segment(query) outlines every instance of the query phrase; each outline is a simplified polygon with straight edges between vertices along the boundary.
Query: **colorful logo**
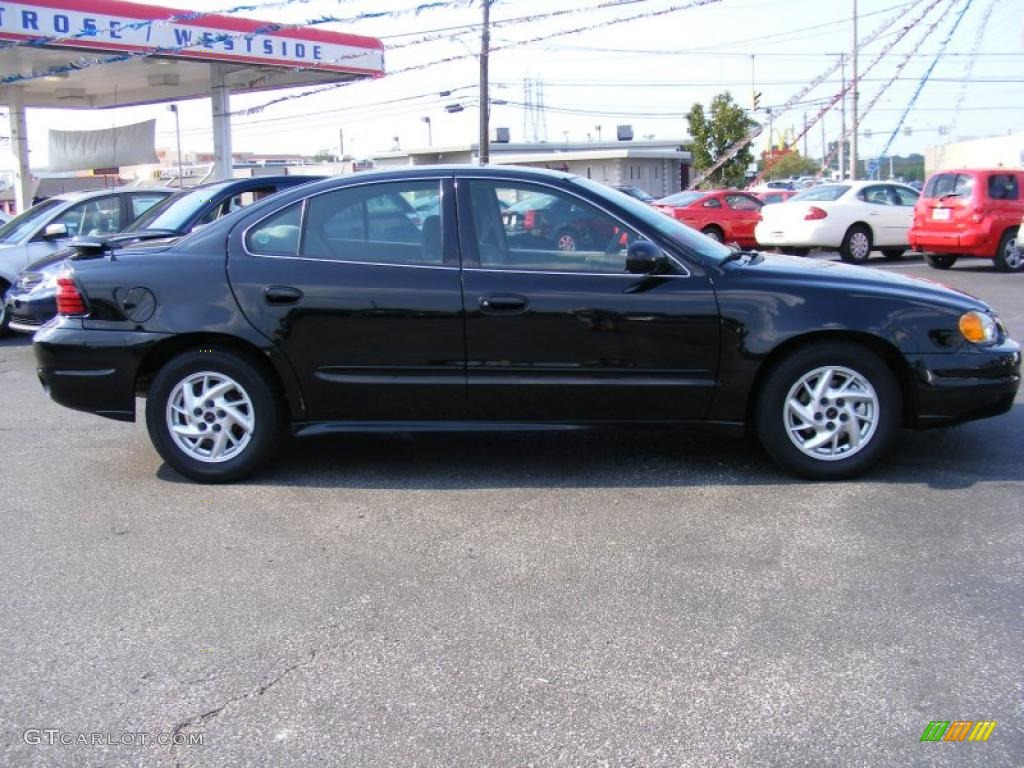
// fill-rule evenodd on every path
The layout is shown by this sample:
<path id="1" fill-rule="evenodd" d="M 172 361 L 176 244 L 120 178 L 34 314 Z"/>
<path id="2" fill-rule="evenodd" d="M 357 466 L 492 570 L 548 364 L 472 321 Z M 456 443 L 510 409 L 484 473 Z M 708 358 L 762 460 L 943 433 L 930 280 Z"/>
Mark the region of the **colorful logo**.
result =
<path id="1" fill-rule="evenodd" d="M 920 739 L 921 742 L 953 741 L 960 742 L 964 741 L 977 742 L 983 742 L 988 740 L 996 725 L 997 721 L 931 721 L 925 729 Z"/>

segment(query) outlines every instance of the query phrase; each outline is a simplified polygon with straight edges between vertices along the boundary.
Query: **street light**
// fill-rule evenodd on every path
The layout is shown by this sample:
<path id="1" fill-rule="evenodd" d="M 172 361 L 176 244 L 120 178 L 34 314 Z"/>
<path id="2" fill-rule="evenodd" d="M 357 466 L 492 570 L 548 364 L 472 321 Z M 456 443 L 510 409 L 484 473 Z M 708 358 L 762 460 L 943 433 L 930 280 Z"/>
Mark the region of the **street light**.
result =
<path id="1" fill-rule="evenodd" d="M 167 107 L 174 114 L 176 129 L 177 159 L 179 187 L 183 189 L 182 153 L 181 150 L 181 144 L 180 123 L 177 105 L 172 104 Z"/>
<path id="2" fill-rule="evenodd" d="M 432 148 L 432 124 L 430 116 L 423 116 L 421 119 L 423 123 L 425 123 L 427 127 L 428 139 L 428 146 Z"/>

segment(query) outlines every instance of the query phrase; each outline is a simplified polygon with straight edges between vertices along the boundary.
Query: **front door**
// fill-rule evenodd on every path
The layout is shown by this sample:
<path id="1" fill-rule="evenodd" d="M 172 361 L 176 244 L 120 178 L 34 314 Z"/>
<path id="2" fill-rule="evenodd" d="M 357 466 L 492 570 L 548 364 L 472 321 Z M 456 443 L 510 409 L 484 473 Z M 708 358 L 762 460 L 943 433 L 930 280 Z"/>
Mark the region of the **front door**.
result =
<path id="1" fill-rule="evenodd" d="M 463 286 L 466 305 L 466 339 L 469 411 L 471 418 L 531 421 L 671 421 L 703 418 L 715 385 L 719 343 L 719 317 L 713 290 L 708 277 L 677 264 L 658 276 L 625 273 L 625 245 L 642 234 L 578 196 L 560 188 L 517 181 L 497 181 L 478 178 L 459 181 L 460 240 L 464 259 Z"/>
<path id="2" fill-rule="evenodd" d="M 456 238 L 452 227 L 454 203 L 450 177 L 360 184 L 318 194 L 292 204 L 233 235 L 228 277 L 243 310 L 255 327 L 276 343 L 297 372 L 311 420 L 375 421 L 380 420 L 445 420 L 465 416 L 465 383 L 462 303 Z M 432 211 L 427 217 L 417 214 L 414 206 Z"/>

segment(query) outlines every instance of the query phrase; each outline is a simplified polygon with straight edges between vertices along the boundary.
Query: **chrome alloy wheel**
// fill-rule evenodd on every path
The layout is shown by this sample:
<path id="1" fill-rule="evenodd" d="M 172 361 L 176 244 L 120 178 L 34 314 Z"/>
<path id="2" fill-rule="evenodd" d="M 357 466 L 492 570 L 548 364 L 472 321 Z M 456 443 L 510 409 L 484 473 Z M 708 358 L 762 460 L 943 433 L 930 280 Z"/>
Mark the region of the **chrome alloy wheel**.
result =
<path id="1" fill-rule="evenodd" d="M 879 417 L 879 399 L 872 385 L 860 374 L 850 368 L 831 366 L 816 369 L 806 374 L 792 386 L 785 401 L 783 417 L 787 435 L 800 451 L 816 460 L 831 461 L 846 459 L 864 448 L 875 434 Z"/>
<path id="2" fill-rule="evenodd" d="M 255 424 L 255 413 L 250 397 L 241 385 L 222 373 L 204 371 L 189 375 L 174 387 L 167 401 L 166 416 L 168 430 L 178 448 L 190 457 L 205 463 L 218 463 L 230 460 L 242 452 L 250 442 Z"/>
<path id="3" fill-rule="evenodd" d="M 1004 249 L 1003 258 L 1006 265 L 1011 271 L 1019 271 L 1024 261 L 1024 252 L 1018 249 L 1017 237 L 1010 237 L 1006 243 Z"/>
<path id="4" fill-rule="evenodd" d="M 851 255 L 857 260 L 863 260 L 868 258 L 870 254 L 870 242 L 868 237 L 863 231 L 855 231 L 850 237 L 849 248 Z"/>

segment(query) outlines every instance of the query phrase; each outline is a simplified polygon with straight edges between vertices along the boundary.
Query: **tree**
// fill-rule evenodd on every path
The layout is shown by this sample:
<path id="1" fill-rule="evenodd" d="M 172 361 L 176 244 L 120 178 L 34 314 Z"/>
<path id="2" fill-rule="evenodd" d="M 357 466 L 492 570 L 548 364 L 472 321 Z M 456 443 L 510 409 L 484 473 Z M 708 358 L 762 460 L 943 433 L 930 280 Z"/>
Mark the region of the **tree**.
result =
<path id="1" fill-rule="evenodd" d="M 337 159 L 335 155 L 328 149 L 320 149 L 317 153 L 313 155 L 313 160 L 319 162 L 335 162 Z"/>
<path id="2" fill-rule="evenodd" d="M 739 141 L 747 136 L 758 124 L 747 116 L 746 111 L 734 102 L 730 93 L 726 91 L 715 96 L 710 105 L 710 118 L 706 117 L 703 106 L 699 103 L 694 104 L 687 115 L 689 133 L 692 139 L 691 146 L 694 167 L 698 173 L 702 173 L 713 166 L 719 158 Z M 747 169 L 754 160 L 748 145 L 733 158 L 725 163 L 702 183 L 702 187 L 738 187 L 744 182 Z"/>
<path id="3" fill-rule="evenodd" d="M 769 170 L 769 178 L 787 178 L 815 174 L 820 170 L 820 160 L 805 157 L 795 150 L 776 157 L 770 164 L 766 157 L 762 158 L 760 165 L 763 170 L 768 164 Z"/>

